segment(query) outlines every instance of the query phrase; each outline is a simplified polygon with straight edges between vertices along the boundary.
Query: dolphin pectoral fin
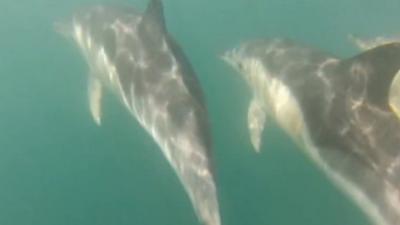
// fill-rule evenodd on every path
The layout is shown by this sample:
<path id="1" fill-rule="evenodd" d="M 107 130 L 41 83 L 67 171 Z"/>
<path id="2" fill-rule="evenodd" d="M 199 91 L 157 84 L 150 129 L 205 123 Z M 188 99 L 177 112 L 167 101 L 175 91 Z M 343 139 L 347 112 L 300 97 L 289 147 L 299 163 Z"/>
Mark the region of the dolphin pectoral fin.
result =
<path id="1" fill-rule="evenodd" d="M 396 74 L 391 84 L 389 92 L 389 104 L 391 108 L 400 120 L 400 69 Z"/>
<path id="2" fill-rule="evenodd" d="M 249 129 L 251 142 L 256 152 L 260 152 L 261 142 L 262 132 L 263 132 L 266 120 L 266 114 L 262 108 L 259 101 L 255 98 L 254 97 L 251 101 L 248 111 L 248 127 Z"/>
<path id="3" fill-rule="evenodd" d="M 99 80 L 90 75 L 89 78 L 88 91 L 89 103 L 91 114 L 96 124 L 100 126 L 101 124 L 101 104 L 102 92 L 102 88 L 101 84 Z"/>

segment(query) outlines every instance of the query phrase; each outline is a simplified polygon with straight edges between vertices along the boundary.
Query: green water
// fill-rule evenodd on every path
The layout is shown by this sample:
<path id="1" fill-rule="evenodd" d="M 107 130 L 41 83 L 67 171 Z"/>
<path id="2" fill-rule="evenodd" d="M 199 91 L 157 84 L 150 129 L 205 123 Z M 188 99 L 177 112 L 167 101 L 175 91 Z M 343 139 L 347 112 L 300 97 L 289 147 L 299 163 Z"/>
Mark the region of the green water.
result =
<path id="1" fill-rule="evenodd" d="M 100 2 L 90 0 L 80 1 L 28 0 L 22 1 L 0 0 L 0 225 L 199 225 L 186 195 L 172 170 L 153 141 L 112 95 L 105 97 L 103 125 L 97 128 L 89 115 L 86 96 L 87 67 L 75 47 L 53 31 L 53 22 L 72 13 L 75 8 Z M 222 220 L 225 225 L 366 225 L 368 221 L 358 208 L 325 178 L 280 130 L 270 126 L 264 134 L 264 146 L 260 155 L 252 152 L 246 126 L 246 117 L 249 95 L 246 85 L 231 69 L 218 59 L 217 55 L 249 38 L 266 37 L 287 37 L 310 44 L 343 57 L 355 54 L 356 50 L 345 38 L 350 32 L 364 37 L 400 33 L 400 1 L 346 0 L 327 1 L 311 0 L 165 0 L 165 12 L 169 30 L 182 46 L 193 64 L 203 87 L 207 99 L 213 131 L 215 158 Z M 143 8 L 148 1 L 110 0 Z"/>

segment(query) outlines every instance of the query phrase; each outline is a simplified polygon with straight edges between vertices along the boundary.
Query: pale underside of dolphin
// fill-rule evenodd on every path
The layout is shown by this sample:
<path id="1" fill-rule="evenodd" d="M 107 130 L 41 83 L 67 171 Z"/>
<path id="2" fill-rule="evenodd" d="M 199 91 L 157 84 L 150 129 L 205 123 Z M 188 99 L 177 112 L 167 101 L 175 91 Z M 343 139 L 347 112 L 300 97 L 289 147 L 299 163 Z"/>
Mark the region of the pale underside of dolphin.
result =
<path id="1" fill-rule="evenodd" d="M 102 93 L 104 88 L 111 90 L 119 99 L 125 107 L 137 120 L 140 124 L 157 142 L 166 158 L 174 169 L 188 194 L 197 215 L 204 224 L 211 225 L 220 225 L 220 220 L 217 193 L 211 161 L 211 137 L 208 119 L 207 111 L 199 83 L 189 62 L 181 49 L 168 33 L 164 22 L 162 4 L 161 0 L 152 0 L 145 13 L 137 13 L 134 9 L 127 7 L 122 8 L 99 6 L 88 8 L 75 14 L 71 22 L 57 24 L 57 28 L 76 42 L 88 64 L 90 69 L 88 91 L 90 111 L 96 123 L 100 125 L 101 121 L 101 103 Z"/>
<path id="2" fill-rule="evenodd" d="M 304 151 L 331 180 L 354 200 L 357 205 L 366 213 L 375 225 L 400 225 L 400 109 L 400 43 L 396 42 L 376 47 L 348 59 L 340 59 L 328 53 L 283 39 L 249 41 L 226 53 L 221 57 L 240 73 L 252 91 L 252 98 L 248 113 L 248 125 L 253 146 L 258 151 L 261 147 L 261 137 L 264 126 L 271 119 L 301 146 Z"/>

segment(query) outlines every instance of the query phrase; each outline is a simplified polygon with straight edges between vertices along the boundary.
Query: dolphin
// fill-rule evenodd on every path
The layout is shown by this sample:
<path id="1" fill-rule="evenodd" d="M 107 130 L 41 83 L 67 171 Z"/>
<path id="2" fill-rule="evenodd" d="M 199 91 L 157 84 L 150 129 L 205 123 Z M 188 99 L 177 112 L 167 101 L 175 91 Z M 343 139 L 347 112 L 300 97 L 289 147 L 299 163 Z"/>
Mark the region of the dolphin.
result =
<path id="1" fill-rule="evenodd" d="M 256 150 L 260 150 L 262 132 L 266 123 L 270 120 L 277 124 L 328 177 L 356 203 L 375 225 L 400 225 L 400 122 L 399 118 L 400 100 L 400 42 L 381 45 L 349 58 L 341 59 L 331 54 L 291 40 L 290 39 L 260 39 L 245 42 L 233 49 L 226 52 L 220 57 L 241 74 L 251 90 L 252 98 L 248 112 L 248 127 L 250 131 L 251 142 Z"/>
<path id="2" fill-rule="evenodd" d="M 168 32 L 164 20 L 162 0 L 151 0 L 143 14 L 130 7 L 116 7 L 100 5 L 87 8 L 77 12 L 70 21 L 56 23 L 56 29 L 76 42 L 89 67 L 88 95 L 90 110 L 95 122 L 101 125 L 101 102 L 103 90 L 107 89 L 114 93 L 129 112 L 151 136 L 159 146 L 162 152 L 176 173 L 184 187 L 201 222 L 208 225 L 219 225 L 220 221 L 218 201 L 212 159 L 212 146 L 211 133 L 205 101 L 199 82 L 189 61 L 180 47 Z"/>

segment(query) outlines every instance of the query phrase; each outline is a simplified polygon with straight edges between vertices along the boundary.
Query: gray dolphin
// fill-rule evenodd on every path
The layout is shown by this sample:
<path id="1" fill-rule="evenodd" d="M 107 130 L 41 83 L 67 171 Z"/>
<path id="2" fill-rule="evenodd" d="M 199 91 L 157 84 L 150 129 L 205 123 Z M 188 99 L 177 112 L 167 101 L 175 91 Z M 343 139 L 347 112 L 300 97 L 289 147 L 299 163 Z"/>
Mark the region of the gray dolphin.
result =
<path id="1" fill-rule="evenodd" d="M 348 59 L 341 60 L 331 54 L 283 39 L 249 41 L 226 53 L 221 57 L 240 73 L 251 89 L 253 94 L 248 113 L 248 124 L 254 148 L 259 149 L 261 144 L 261 135 L 265 122 L 270 118 L 285 130 L 326 175 L 356 202 L 375 224 L 384 225 L 400 225 L 400 122 L 399 118 L 400 100 L 400 43 L 396 42 L 376 47 Z"/>
<path id="2" fill-rule="evenodd" d="M 88 93 L 91 113 L 96 123 L 100 125 L 101 121 L 101 98 L 104 87 L 108 88 L 117 96 L 128 111 L 137 119 L 140 124 L 156 141 L 168 161 L 174 169 L 188 194 L 196 213 L 202 222 L 208 225 L 220 225 L 220 219 L 216 188 L 211 160 L 211 138 L 206 105 L 197 79 L 191 65 L 182 50 L 168 33 L 164 20 L 162 2 L 158 0 L 152 0 L 144 13 L 137 13 L 134 8 L 121 7 L 95 6 L 76 13 L 68 23 L 57 23 L 58 30 L 75 40 L 90 68 Z"/>

